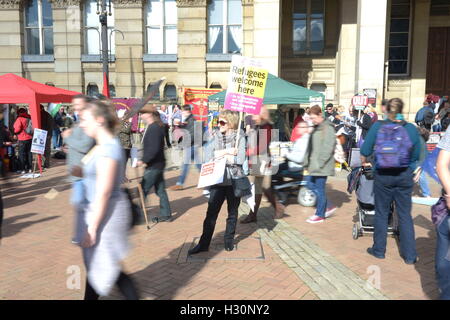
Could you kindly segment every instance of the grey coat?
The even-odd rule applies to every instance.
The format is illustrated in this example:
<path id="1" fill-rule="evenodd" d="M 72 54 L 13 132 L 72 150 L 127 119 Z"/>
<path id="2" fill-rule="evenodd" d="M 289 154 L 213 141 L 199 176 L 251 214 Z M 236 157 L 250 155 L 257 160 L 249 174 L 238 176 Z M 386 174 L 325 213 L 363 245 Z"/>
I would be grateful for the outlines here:
<path id="1" fill-rule="evenodd" d="M 211 144 L 207 149 L 206 163 L 214 158 L 214 152 L 235 147 L 236 137 L 236 132 L 230 135 L 225 137 L 225 142 L 222 134 L 218 131 L 213 133 Z M 224 179 L 223 183 L 218 185 L 224 186 L 231 185 L 230 165 L 234 164 L 242 166 L 244 162 L 246 157 L 245 153 L 246 147 L 245 135 L 242 131 L 239 139 L 238 150 L 237 154 L 234 158 L 233 163 L 227 163 L 225 170 Z"/>
<path id="2" fill-rule="evenodd" d="M 79 123 L 73 126 L 71 135 L 64 139 L 64 143 L 68 146 L 67 163 L 67 168 L 70 174 L 72 167 L 77 166 L 81 166 L 81 161 L 84 156 L 90 151 L 95 144 L 95 140 L 90 137 L 86 135 L 82 128 L 79 127 Z M 72 176 L 69 178 L 73 181 L 76 181 L 82 179 Z"/>
<path id="3" fill-rule="evenodd" d="M 324 120 L 321 124 L 317 126 L 311 135 L 306 156 L 305 155 L 304 165 L 308 170 L 309 175 L 314 176 L 334 176 L 335 172 L 335 164 L 334 153 L 336 142 L 335 130 L 333 124 L 327 120 Z"/>

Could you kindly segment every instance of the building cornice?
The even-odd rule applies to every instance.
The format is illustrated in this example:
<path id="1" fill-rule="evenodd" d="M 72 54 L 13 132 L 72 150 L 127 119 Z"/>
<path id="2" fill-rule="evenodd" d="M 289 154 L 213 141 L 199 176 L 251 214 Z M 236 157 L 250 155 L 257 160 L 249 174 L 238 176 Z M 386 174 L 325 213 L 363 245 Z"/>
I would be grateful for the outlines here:
<path id="1" fill-rule="evenodd" d="M 180 7 L 204 7 L 206 6 L 208 1 L 206 0 L 176 0 L 177 2 L 177 6 Z"/>
<path id="2" fill-rule="evenodd" d="M 0 0 L 0 9 L 19 9 L 21 5 L 22 1 L 23 0 Z"/>
<path id="3" fill-rule="evenodd" d="M 67 8 L 72 6 L 76 6 L 79 7 L 81 3 L 81 0 L 49 0 L 49 1 L 51 4 L 53 9 L 60 9 Z"/>
<path id="4" fill-rule="evenodd" d="M 143 6 L 143 0 L 115 0 L 114 3 L 114 7 L 117 8 L 139 8 Z"/>

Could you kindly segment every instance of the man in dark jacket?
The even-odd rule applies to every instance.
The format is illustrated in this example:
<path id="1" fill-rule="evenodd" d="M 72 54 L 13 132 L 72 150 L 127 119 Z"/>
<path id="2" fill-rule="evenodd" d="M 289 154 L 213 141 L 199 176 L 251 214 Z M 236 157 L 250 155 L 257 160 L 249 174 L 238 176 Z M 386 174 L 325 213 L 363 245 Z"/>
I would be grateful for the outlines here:
<path id="1" fill-rule="evenodd" d="M 31 172 L 32 168 L 32 155 L 31 151 L 32 141 L 32 135 L 26 132 L 28 124 L 31 120 L 31 118 L 26 109 L 20 108 L 18 111 L 18 117 L 14 124 L 14 132 L 17 136 L 19 143 L 19 159 L 20 165 L 22 169 L 22 174 L 27 171 Z"/>
<path id="2" fill-rule="evenodd" d="M 164 176 L 165 161 L 164 148 L 165 129 L 160 117 L 159 112 L 155 110 L 149 110 L 142 114 L 142 118 L 148 125 L 144 133 L 142 142 L 143 146 L 143 155 L 139 165 L 146 167 L 142 182 L 142 187 L 145 197 L 146 197 L 154 185 L 156 193 L 160 200 L 160 209 L 159 216 L 152 219 L 153 222 L 161 222 L 170 221 L 171 215 L 171 211 L 165 185 Z"/>
<path id="3" fill-rule="evenodd" d="M 200 146 L 201 148 L 202 138 L 201 122 L 196 123 L 193 117 L 190 105 L 183 105 L 183 118 L 182 125 L 179 125 L 181 129 L 185 130 L 182 143 L 184 156 L 183 155 L 183 159 L 182 172 L 176 185 L 169 188 L 172 190 L 182 190 L 187 175 L 191 164 L 193 161 L 195 163 L 199 171 L 201 170 L 201 160 L 198 156 L 197 151 Z"/>
<path id="4" fill-rule="evenodd" d="M 54 126 L 54 120 L 51 115 L 47 112 L 42 104 L 40 105 L 41 115 L 41 120 L 42 130 L 43 130 L 47 131 L 47 135 L 45 147 L 44 160 L 44 165 L 43 163 L 44 168 L 50 168 L 51 146 L 52 137 Z"/>

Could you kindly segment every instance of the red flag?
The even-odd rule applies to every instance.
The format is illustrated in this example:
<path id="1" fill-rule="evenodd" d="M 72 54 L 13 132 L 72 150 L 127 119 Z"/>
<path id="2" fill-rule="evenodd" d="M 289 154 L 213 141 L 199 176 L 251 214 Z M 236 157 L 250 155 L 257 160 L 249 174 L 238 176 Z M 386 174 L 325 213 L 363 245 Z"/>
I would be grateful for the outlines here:
<path id="1" fill-rule="evenodd" d="M 103 80 L 103 89 L 102 94 L 108 98 L 110 98 L 109 84 L 108 81 L 106 73 L 104 71 Z"/>

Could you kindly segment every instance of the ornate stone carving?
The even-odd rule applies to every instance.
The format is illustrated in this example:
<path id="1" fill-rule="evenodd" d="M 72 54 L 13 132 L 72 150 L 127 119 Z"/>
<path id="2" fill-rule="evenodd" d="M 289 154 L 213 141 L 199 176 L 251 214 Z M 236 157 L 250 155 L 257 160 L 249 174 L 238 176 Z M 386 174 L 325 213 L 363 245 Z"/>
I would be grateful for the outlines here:
<path id="1" fill-rule="evenodd" d="M 206 6 L 208 1 L 206 0 L 177 0 L 177 6 L 180 7 L 204 7 Z"/>
<path id="2" fill-rule="evenodd" d="M 49 0 L 49 1 L 51 4 L 53 9 L 59 9 L 66 8 L 70 6 L 75 6 L 79 7 L 81 2 L 81 0 Z"/>
<path id="3" fill-rule="evenodd" d="M 0 0 L 0 9 L 19 9 L 21 4 L 22 0 Z"/>
<path id="4" fill-rule="evenodd" d="M 142 7 L 143 5 L 143 0 L 115 0 L 114 3 L 114 7 L 117 8 L 121 8 L 138 7 Z"/>

